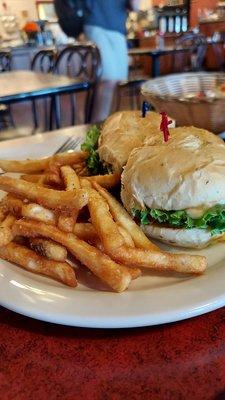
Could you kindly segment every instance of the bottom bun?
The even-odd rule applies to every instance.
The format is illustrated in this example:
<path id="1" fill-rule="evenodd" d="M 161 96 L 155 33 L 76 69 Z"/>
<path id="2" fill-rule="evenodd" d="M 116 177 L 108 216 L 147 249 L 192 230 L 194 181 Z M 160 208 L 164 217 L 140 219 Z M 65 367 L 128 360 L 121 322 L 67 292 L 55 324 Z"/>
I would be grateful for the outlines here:
<path id="1" fill-rule="evenodd" d="M 175 246 L 190 248 L 202 248 L 206 247 L 217 239 L 222 235 L 212 237 L 210 231 L 195 228 L 191 229 L 180 229 L 161 227 L 158 225 L 151 224 L 153 225 L 148 225 L 142 226 L 143 231 L 148 237 L 152 238 L 157 239 L 167 244 Z"/>

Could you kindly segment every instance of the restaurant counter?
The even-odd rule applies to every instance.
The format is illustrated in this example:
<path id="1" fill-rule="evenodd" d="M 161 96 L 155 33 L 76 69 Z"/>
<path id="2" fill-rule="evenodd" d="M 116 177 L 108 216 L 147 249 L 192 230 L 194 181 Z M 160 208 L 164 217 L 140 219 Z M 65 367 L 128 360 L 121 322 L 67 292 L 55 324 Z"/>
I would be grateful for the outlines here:
<path id="1" fill-rule="evenodd" d="M 220 70 L 223 64 L 224 60 L 224 43 L 225 42 L 221 41 L 217 43 L 208 43 L 208 45 L 204 63 L 204 69 L 210 71 L 215 71 Z M 184 72 L 181 70 L 179 71 L 179 62 L 182 66 L 180 55 L 178 58 L 172 54 L 168 54 L 170 55 L 165 55 L 160 58 L 160 66 L 161 74 L 164 75 L 174 73 L 174 64 L 175 62 L 176 72 Z M 140 48 L 153 47 L 157 45 L 156 35 L 152 37 L 140 39 Z M 143 56 L 141 59 L 143 67 L 144 74 L 148 75 L 152 65 L 150 57 Z M 171 35 L 166 35 L 164 40 L 165 46 L 175 46 L 175 43 L 179 36 L 175 34 L 169 34 Z M 220 26 L 222 30 L 222 25 L 223 23 L 225 33 L 225 19 L 224 22 L 220 22 Z M 210 35 L 205 35 L 208 37 L 212 37 L 211 33 Z M 183 57 L 187 57 L 184 54 Z M 204 24 L 200 27 L 202 28 Z"/>

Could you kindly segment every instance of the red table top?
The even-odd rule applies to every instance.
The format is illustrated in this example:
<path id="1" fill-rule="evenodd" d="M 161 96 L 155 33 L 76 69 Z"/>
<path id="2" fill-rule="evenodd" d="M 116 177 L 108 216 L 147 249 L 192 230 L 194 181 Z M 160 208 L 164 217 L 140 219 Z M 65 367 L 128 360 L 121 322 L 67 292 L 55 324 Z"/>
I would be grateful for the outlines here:
<path id="1" fill-rule="evenodd" d="M 192 400 L 225 399 L 225 308 L 216 311 L 199 317 L 177 323 L 162 326 L 136 329 L 116 330 L 95 330 L 65 327 L 38 321 L 30 319 L 0 308 L 0 400 L 46 400 L 62 399 L 67 400 L 131 400 L 135 399 L 172 400 Z"/>

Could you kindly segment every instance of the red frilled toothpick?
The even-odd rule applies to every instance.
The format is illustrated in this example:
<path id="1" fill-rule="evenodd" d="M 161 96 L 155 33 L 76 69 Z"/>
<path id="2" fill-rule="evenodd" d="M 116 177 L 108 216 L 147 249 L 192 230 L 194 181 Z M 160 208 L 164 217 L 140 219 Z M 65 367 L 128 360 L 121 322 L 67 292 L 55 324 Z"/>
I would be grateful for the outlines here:
<path id="1" fill-rule="evenodd" d="M 172 120 L 169 120 L 167 115 L 166 112 L 162 112 L 160 113 L 162 117 L 162 118 L 160 126 L 160 130 L 163 132 L 164 138 L 164 142 L 167 142 L 169 140 L 170 134 L 168 126 L 172 123 Z"/>

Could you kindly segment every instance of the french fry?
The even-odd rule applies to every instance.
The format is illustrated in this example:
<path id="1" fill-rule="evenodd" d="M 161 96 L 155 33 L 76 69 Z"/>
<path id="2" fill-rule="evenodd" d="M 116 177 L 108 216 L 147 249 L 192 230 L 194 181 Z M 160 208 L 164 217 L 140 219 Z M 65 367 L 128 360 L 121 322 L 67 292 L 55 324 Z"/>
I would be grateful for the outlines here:
<path id="1" fill-rule="evenodd" d="M 142 274 L 142 272 L 140 268 L 131 268 L 128 266 L 127 266 L 120 264 L 121 266 L 121 268 L 125 269 L 130 275 L 132 280 L 134 280 L 141 276 Z M 105 253 L 103 245 L 101 241 L 98 236 L 94 237 L 93 236 L 92 240 L 89 240 L 89 243 L 94 246 L 98 249 L 103 253 Z"/>
<path id="2" fill-rule="evenodd" d="M 57 221 L 57 218 L 53 211 L 43 207 L 40 205 L 35 203 L 31 203 L 26 205 L 23 204 L 21 211 L 21 214 L 24 218 L 38 220 L 36 221 L 41 221 L 52 225 L 56 225 Z"/>
<path id="3" fill-rule="evenodd" d="M 24 180 L 28 182 L 35 183 L 39 183 L 40 179 L 42 178 L 43 174 L 24 174 L 26 175 L 22 175 L 21 174 L 20 179 Z"/>
<path id="4" fill-rule="evenodd" d="M 164 252 L 160 252 L 144 250 L 135 248 L 135 249 L 125 246 L 120 248 L 117 252 L 111 253 L 111 257 L 117 262 L 119 262 L 130 267 L 134 266 L 135 267 L 151 269 L 164 272 L 167 271 L 172 271 L 185 274 L 200 274 L 204 272 L 207 266 L 207 262 L 206 257 L 202 256 L 195 255 L 181 254 L 176 254 Z"/>
<path id="5" fill-rule="evenodd" d="M 0 207 L 0 223 L 4 220 L 6 216 L 8 211 L 7 209 L 3 204 L 2 202 L 2 205 Z"/>
<path id="6" fill-rule="evenodd" d="M 37 183 L 38 185 L 39 186 L 44 187 L 45 185 L 45 181 L 46 177 L 44 173 L 41 175 L 40 176 Z"/>
<path id="7" fill-rule="evenodd" d="M 58 219 L 58 224 L 57 224 L 59 229 L 65 232 L 71 233 L 72 231 L 73 233 L 75 222 L 76 224 L 76 218 L 74 218 L 70 216 L 68 216 L 61 214 Z"/>
<path id="8" fill-rule="evenodd" d="M 79 178 L 74 170 L 69 166 L 64 166 L 62 167 L 61 168 L 61 173 L 64 183 L 67 192 L 68 191 L 73 191 L 81 188 Z M 61 215 L 59 218 L 58 225 L 59 229 L 60 229 L 66 232 L 72 232 L 78 216 L 78 213 L 73 213 L 73 216 L 67 216 Z"/>
<path id="9" fill-rule="evenodd" d="M 61 153 L 57 154 L 52 157 L 51 156 L 51 161 L 56 162 L 62 166 L 65 165 L 71 165 L 85 161 L 88 155 L 88 153 L 83 151 L 73 151 L 75 152 Z"/>
<path id="10" fill-rule="evenodd" d="M 125 245 L 125 241 L 122 235 L 120 234 L 118 226 L 114 222 L 111 215 L 109 211 L 109 207 L 106 201 L 97 191 L 93 189 L 89 189 L 89 197 L 88 206 L 91 218 L 92 223 L 96 230 L 103 244 L 106 253 L 108 253 L 119 248 L 124 245 Z"/>
<path id="11" fill-rule="evenodd" d="M 82 188 L 81 187 L 79 178 L 75 171 L 69 166 L 62 166 L 61 169 L 61 174 L 65 185 L 66 191 L 72 191 L 78 189 Z"/>
<path id="12" fill-rule="evenodd" d="M 89 171 L 88 170 L 85 162 L 80 162 L 82 163 L 73 164 L 72 166 L 75 171 L 76 172 L 78 176 L 85 176 L 85 177 L 90 175 Z"/>
<path id="13" fill-rule="evenodd" d="M 142 274 L 142 272 L 140 268 L 131 268 L 128 266 L 120 264 L 121 268 L 125 269 L 127 273 L 129 273 L 131 277 L 132 280 L 134 280 L 141 276 Z M 93 240 L 88 240 L 89 243 L 94 246 L 98 249 L 103 253 L 105 253 L 103 245 L 101 241 L 98 236 L 96 236 L 91 239 Z"/>
<path id="14" fill-rule="evenodd" d="M 120 183 L 121 175 L 119 174 L 113 173 L 115 174 L 111 174 L 101 175 L 95 176 L 85 177 L 85 179 L 89 180 L 91 183 L 95 183 L 94 182 L 100 185 L 105 188 L 111 188 L 116 186 Z M 81 183 L 83 179 L 83 178 L 81 178 Z"/>
<path id="15" fill-rule="evenodd" d="M 71 210 L 78 211 L 86 205 L 88 201 L 88 192 L 84 189 L 80 189 L 75 192 L 67 192 L 44 188 L 33 183 L 30 183 L 20 179 L 16 179 L 5 176 L 0 176 L 0 189 L 4 190 L 17 196 L 21 196 L 26 198 L 31 201 L 36 202 L 41 205 L 48 208 L 67 212 Z"/>
<path id="16" fill-rule="evenodd" d="M 92 184 L 90 180 L 87 179 L 87 177 L 80 179 L 80 183 L 82 188 L 84 189 L 87 188 L 91 189 L 92 188 Z"/>
<path id="17" fill-rule="evenodd" d="M 9 243 L 12 242 L 13 238 L 11 230 L 8 228 L 4 228 L 0 226 L 0 246 L 5 246 Z"/>
<path id="18" fill-rule="evenodd" d="M 66 248 L 50 240 L 45 239 L 41 238 L 31 238 L 30 241 L 30 245 L 31 249 L 35 251 L 37 253 L 49 259 L 62 262 L 65 262 L 67 258 L 67 252 Z"/>
<path id="19" fill-rule="evenodd" d="M 80 161 L 82 162 L 74 163 L 72 166 L 72 168 L 75 170 L 80 168 L 80 169 L 85 167 L 86 166 L 86 162 L 84 161 Z"/>
<path id="20" fill-rule="evenodd" d="M 3 200 L 2 204 L 4 208 L 5 212 L 8 212 L 20 218 L 22 214 L 22 208 L 24 205 L 24 204 L 23 200 L 17 198 L 12 196 L 13 195 L 7 195 Z"/>
<path id="21" fill-rule="evenodd" d="M 123 237 L 125 241 L 125 243 L 126 245 L 131 247 L 135 247 L 134 242 L 131 236 L 124 228 L 117 224 L 118 226 L 119 231 L 120 233 Z"/>
<path id="22" fill-rule="evenodd" d="M 11 228 L 13 225 L 16 219 L 13 215 L 10 214 L 6 216 L 5 220 L 2 221 L 0 226 L 4 228 Z"/>
<path id="23" fill-rule="evenodd" d="M 55 227 L 47 225 L 46 224 L 34 221 L 30 221 L 20 220 L 21 221 L 16 221 L 13 227 L 13 234 L 18 235 L 32 237 L 42 236 L 53 240 L 64 246 L 83 264 L 104 282 L 116 292 L 122 292 L 130 285 L 131 277 L 127 270 L 120 265 L 116 263 L 107 256 L 94 247 L 79 239 L 73 234 L 64 233 Z"/>
<path id="24" fill-rule="evenodd" d="M 141 269 L 137 268 L 131 268 L 127 267 L 127 269 L 131 276 L 132 280 L 136 280 L 138 278 L 142 275 L 142 273 Z"/>
<path id="25" fill-rule="evenodd" d="M 86 166 L 76 169 L 75 170 L 78 175 L 79 176 L 84 177 L 88 177 L 90 174 Z"/>
<path id="26" fill-rule="evenodd" d="M 115 221 L 119 223 L 124 229 L 129 232 L 136 246 L 141 249 L 149 250 L 153 250 L 159 251 L 159 248 L 150 241 L 145 235 L 139 226 L 133 220 L 128 213 L 118 201 L 108 192 L 96 183 L 93 183 L 93 186 L 101 195 L 107 202 L 109 206 L 112 215 Z"/>
<path id="27" fill-rule="evenodd" d="M 15 221 L 15 217 L 14 216 L 9 214 L 1 223 L 0 226 L 0 246 L 5 246 L 12 241 L 14 236 L 13 236 L 11 228 L 12 226 Z"/>
<path id="28" fill-rule="evenodd" d="M 60 164 L 51 162 L 50 161 L 48 169 L 45 171 L 44 178 L 44 184 L 55 186 L 62 186 L 62 181 L 60 173 Z"/>
<path id="29" fill-rule="evenodd" d="M 72 267 L 67 263 L 63 262 L 58 262 L 46 259 L 37 254 L 33 251 L 23 246 L 19 245 L 15 243 L 10 243 L 5 246 L 0 247 L 0 257 L 5 260 L 17 264 L 27 270 L 35 273 L 45 275 L 65 284 L 72 287 L 76 287 L 77 283 L 75 273 Z"/>
<path id="30" fill-rule="evenodd" d="M 80 162 L 86 159 L 88 153 L 80 151 L 81 152 L 64 153 L 60 153 L 56 155 L 48 157 L 42 159 L 24 160 L 20 161 L 6 160 L 0 160 L 0 168 L 5 172 L 15 172 L 27 174 L 32 174 L 37 172 L 41 172 L 45 170 L 49 167 L 49 162 L 55 162 L 61 165 L 72 165 L 76 163 Z"/>
<path id="31" fill-rule="evenodd" d="M 76 223 L 74 227 L 73 233 L 80 239 L 85 241 L 88 242 L 93 242 L 96 240 L 96 236 L 98 239 L 98 235 L 95 229 L 91 223 Z"/>
<path id="32" fill-rule="evenodd" d="M 206 269 L 207 263 L 206 258 L 201 256 L 195 256 L 184 254 L 174 254 L 158 251 L 152 251 L 133 248 L 126 245 L 122 239 L 117 226 L 108 210 L 108 205 L 102 197 L 96 192 L 90 190 L 89 200 L 88 204 L 92 222 L 103 244 L 105 252 L 117 262 L 130 267 L 148 268 L 160 271 L 174 271 L 182 273 L 190 273 L 197 274 L 202 273 Z"/>
<path id="33" fill-rule="evenodd" d="M 75 227 L 74 228 L 74 233 L 78 238 L 88 242 L 94 245 L 100 250 L 104 252 L 104 250 L 102 242 L 101 242 L 95 229 L 91 223 L 76 223 Z M 132 278 L 132 280 L 138 278 L 142 273 L 140 269 L 138 268 L 131 268 L 123 266 L 125 267 L 130 274 Z M 120 231 L 120 226 L 119 229 Z"/>

